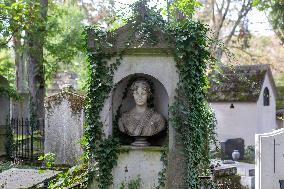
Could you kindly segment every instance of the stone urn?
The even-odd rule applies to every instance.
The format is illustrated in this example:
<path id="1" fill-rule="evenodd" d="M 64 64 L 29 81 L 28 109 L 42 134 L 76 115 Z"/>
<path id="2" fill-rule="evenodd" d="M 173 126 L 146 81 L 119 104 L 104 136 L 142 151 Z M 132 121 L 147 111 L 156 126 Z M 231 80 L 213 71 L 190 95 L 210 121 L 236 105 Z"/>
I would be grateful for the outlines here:
<path id="1" fill-rule="evenodd" d="M 240 152 L 238 150 L 234 150 L 232 153 L 232 159 L 235 161 L 239 160 L 240 156 Z"/>

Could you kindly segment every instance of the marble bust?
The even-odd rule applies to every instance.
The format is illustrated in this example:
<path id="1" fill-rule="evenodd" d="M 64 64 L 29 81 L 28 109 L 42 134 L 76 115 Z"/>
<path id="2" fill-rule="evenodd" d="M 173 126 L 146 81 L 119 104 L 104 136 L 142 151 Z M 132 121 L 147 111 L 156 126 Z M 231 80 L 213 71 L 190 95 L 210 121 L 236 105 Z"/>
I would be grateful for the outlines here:
<path id="1" fill-rule="evenodd" d="M 118 122 L 119 128 L 120 131 L 129 135 L 130 136 L 134 136 L 135 140 L 131 145 L 138 146 L 146 146 L 151 145 L 147 141 L 147 137 L 154 135 L 165 129 L 165 121 L 162 115 L 149 108 L 147 104 L 147 101 L 151 93 L 149 83 L 144 79 L 139 79 L 132 83 L 131 88 L 130 88 L 136 104 L 134 108 L 127 112 L 122 115 Z"/>

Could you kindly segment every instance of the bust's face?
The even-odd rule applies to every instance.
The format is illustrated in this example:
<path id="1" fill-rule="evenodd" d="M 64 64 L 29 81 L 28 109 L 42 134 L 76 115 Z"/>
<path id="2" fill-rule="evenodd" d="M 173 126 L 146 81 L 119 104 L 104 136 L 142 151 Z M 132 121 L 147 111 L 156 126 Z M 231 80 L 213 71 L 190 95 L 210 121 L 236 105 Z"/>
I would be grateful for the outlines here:
<path id="1" fill-rule="evenodd" d="M 133 92 L 133 96 L 135 101 L 137 105 L 142 106 L 147 104 L 147 100 L 148 96 L 147 87 L 145 84 L 141 83 L 136 83 L 135 86 L 135 88 Z"/>

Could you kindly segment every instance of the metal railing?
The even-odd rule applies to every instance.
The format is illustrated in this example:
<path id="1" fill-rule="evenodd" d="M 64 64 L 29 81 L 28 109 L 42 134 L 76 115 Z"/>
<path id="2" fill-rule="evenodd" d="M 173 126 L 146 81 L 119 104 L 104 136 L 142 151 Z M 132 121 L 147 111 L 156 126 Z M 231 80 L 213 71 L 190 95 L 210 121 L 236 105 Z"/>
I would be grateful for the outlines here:
<path id="1" fill-rule="evenodd" d="M 20 118 L 12 118 L 10 121 L 10 126 L 12 130 L 13 140 L 13 146 L 12 157 L 15 158 L 22 159 L 37 160 L 37 157 L 43 154 L 44 152 L 44 120 L 38 120 L 33 123 L 28 119 Z"/>

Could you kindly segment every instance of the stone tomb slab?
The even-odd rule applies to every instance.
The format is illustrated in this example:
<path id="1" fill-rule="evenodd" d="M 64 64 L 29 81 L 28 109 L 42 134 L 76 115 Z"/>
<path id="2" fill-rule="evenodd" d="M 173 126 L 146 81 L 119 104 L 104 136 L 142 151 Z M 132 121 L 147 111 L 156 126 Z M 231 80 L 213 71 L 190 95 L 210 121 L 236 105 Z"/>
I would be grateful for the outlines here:
<path id="1" fill-rule="evenodd" d="M 34 169 L 24 169 L 12 168 L 10 169 L 5 171 L 1 173 L 0 174 L 0 188 L 9 189 L 28 188 L 34 187 L 39 184 L 40 184 L 45 181 L 50 179 L 60 173 L 60 171 L 49 170 L 45 170 L 42 174 L 40 170 Z"/>

